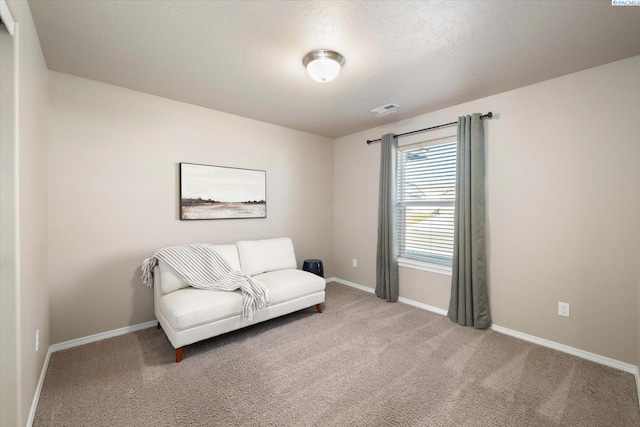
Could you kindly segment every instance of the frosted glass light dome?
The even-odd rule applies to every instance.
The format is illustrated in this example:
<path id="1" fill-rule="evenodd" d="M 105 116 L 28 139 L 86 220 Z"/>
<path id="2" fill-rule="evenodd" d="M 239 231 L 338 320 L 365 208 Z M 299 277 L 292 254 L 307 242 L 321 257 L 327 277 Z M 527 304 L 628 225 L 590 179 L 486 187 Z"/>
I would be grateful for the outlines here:
<path id="1" fill-rule="evenodd" d="M 303 63 L 312 79 L 319 82 L 329 82 L 335 79 L 345 61 L 344 57 L 336 52 L 322 49 L 311 52 L 304 57 Z"/>

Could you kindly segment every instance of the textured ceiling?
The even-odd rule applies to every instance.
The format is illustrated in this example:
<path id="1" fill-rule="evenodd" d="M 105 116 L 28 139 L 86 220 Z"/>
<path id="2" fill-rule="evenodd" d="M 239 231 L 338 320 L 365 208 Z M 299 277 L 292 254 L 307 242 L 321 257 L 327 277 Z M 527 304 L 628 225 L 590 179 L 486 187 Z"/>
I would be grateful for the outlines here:
<path id="1" fill-rule="evenodd" d="M 610 1 L 346 1 L 103 1 L 85 0 L 65 1 L 29 0 L 48 67 L 54 70 L 325 136 L 336 137 L 640 54 L 640 7 L 613 7 Z M 310 80 L 301 62 L 304 55 L 317 47 L 335 50 L 346 56 L 346 64 L 335 81 L 323 84 Z M 399 111 L 376 119 L 368 110 L 390 102 L 401 104 Z"/>

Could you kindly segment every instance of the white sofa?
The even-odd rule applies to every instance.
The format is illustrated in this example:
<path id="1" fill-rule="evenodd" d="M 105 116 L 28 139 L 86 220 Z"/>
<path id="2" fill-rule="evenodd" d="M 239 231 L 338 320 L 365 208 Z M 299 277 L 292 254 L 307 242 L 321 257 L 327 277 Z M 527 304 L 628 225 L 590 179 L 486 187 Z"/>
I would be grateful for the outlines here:
<path id="1" fill-rule="evenodd" d="M 253 241 L 240 241 L 234 244 L 215 246 L 216 250 L 225 258 L 234 270 L 239 270 L 264 284 L 270 290 L 271 302 L 269 306 L 258 311 L 251 322 L 242 319 L 242 299 L 240 291 L 231 292 L 196 289 L 186 284 L 172 268 L 160 261 L 154 269 L 154 304 L 158 327 L 162 327 L 171 343 L 176 350 L 176 362 L 181 362 L 184 346 L 234 330 L 316 305 L 317 312 L 322 313 L 322 304 L 325 300 L 325 280 L 321 277 L 298 269 L 292 242 L 290 238 L 279 238 Z"/>

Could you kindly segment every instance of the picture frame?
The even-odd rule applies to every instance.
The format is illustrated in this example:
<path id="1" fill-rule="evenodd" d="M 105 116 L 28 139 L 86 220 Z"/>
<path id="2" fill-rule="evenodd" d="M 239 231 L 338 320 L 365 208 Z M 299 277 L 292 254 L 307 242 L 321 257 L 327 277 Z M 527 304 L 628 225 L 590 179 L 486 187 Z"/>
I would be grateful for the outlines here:
<path id="1" fill-rule="evenodd" d="M 258 218 L 266 218 L 266 171 L 189 163 L 180 163 L 180 190 L 179 199 L 181 220 L 239 219 Z"/>

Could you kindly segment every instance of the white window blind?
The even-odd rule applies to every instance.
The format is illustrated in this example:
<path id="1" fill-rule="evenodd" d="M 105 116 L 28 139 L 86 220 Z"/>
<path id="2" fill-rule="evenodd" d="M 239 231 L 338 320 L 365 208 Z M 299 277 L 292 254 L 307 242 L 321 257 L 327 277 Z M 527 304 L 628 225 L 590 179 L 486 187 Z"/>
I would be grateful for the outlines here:
<path id="1" fill-rule="evenodd" d="M 456 138 L 450 138 L 445 141 L 426 146 L 415 146 L 401 147 L 398 156 L 397 202 L 398 216 L 398 253 L 400 257 L 447 265 L 452 265 L 454 229 L 454 216 L 456 165 Z"/>

